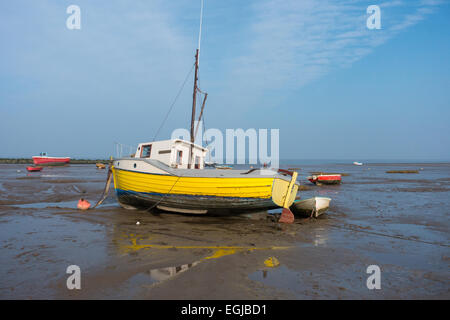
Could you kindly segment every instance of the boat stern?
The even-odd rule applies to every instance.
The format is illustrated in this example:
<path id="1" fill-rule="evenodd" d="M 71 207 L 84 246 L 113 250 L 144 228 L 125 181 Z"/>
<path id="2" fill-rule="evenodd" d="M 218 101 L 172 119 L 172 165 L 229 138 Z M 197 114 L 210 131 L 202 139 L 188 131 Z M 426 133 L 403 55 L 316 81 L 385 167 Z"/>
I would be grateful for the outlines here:
<path id="1" fill-rule="evenodd" d="M 288 189 L 290 184 L 290 181 L 282 179 L 276 178 L 273 183 L 272 192 L 272 200 L 277 206 L 282 207 L 290 207 L 294 201 L 296 197 L 298 190 L 299 186 L 296 181 L 289 193 Z"/>

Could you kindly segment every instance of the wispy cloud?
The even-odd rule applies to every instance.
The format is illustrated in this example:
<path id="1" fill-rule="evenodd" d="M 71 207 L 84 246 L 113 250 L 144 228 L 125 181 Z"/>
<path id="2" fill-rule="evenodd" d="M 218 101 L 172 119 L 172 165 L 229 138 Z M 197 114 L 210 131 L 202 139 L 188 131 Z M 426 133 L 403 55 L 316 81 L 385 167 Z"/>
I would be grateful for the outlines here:
<path id="1" fill-rule="evenodd" d="M 266 90 L 270 88 L 288 87 L 298 88 L 325 75 L 334 69 L 347 67 L 369 54 L 377 47 L 396 36 L 400 32 L 405 30 L 425 19 L 443 2 L 436 0 L 410 0 L 406 1 L 396 0 L 380 3 L 382 24 L 382 30 L 370 30 L 365 26 L 368 15 L 365 9 L 374 2 L 355 0 L 340 1 L 328 0 L 267 0 L 255 2 L 253 8 L 256 17 L 247 35 L 249 42 L 244 53 L 233 62 L 236 67 L 233 71 L 233 78 L 240 79 L 254 89 Z"/>

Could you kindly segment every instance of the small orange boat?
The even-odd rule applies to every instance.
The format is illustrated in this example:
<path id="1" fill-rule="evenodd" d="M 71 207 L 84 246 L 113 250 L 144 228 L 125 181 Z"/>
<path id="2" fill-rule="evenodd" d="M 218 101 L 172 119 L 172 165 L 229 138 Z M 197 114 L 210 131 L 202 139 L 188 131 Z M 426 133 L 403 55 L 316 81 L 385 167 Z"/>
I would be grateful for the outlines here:
<path id="1" fill-rule="evenodd" d="M 30 166 L 26 167 L 27 171 L 32 172 L 37 172 L 42 170 L 44 168 L 42 167 L 41 167 Z"/>

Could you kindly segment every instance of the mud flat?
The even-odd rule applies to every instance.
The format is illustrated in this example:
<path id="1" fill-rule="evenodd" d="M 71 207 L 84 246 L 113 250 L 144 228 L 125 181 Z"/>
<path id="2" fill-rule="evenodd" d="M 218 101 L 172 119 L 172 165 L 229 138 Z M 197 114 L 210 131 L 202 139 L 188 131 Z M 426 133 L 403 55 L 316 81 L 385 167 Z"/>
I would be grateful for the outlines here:
<path id="1" fill-rule="evenodd" d="M 397 173 L 398 175 L 398 173 L 405 174 L 418 174 L 419 172 L 419 170 L 388 170 L 390 171 L 386 171 L 386 173 L 393 174 Z"/>
<path id="2" fill-rule="evenodd" d="M 404 176 L 399 181 L 386 176 L 385 171 L 395 169 L 396 165 L 386 164 L 367 165 L 372 170 L 363 170 L 359 167 L 340 165 L 317 166 L 298 163 L 302 170 L 300 181 L 306 180 L 306 172 L 324 170 L 331 172 L 349 172 L 348 178 L 339 186 L 312 187 L 300 191 L 300 197 L 325 196 L 333 199 L 329 211 L 318 219 L 297 219 L 293 225 L 279 225 L 265 212 L 228 217 L 180 215 L 154 211 L 129 211 L 118 206 L 113 192 L 100 208 L 83 212 L 75 209 L 77 200 L 82 197 L 94 203 L 100 197 L 107 173 L 89 165 L 74 164 L 66 167 L 45 168 L 42 172 L 27 173 L 21 164 L 0 164 L 0 299 L 87 299 L 110 298 L 139 299 L 416 299 L 450 299 L 450 223 L 448 219 L 450 164 L 422 166 L 421 179 Z M 82 290 L 68 290 L 66 268 L 76 264 L 81 268 Z M 368 266 L 376 264 L 381 268 L 381 290 L 369 290 L 366 286 Z M 281 264 L 273 269 L 263 263 L 270 257 L 275 257 Z"/>

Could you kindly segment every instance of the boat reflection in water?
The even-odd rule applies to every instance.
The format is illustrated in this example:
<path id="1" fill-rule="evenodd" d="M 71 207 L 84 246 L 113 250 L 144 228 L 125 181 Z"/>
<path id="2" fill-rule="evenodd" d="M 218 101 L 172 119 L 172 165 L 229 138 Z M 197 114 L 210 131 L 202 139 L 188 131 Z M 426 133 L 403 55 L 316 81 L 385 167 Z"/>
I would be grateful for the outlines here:
<path id="1" fill-rule="evenodd" d="M 313 240 L 313 244 L 315 247 L 322 246 L 326 246 L 328 241 L 328 237 L 327 230 L 324 228 L 317 228 L 319 229 L 315 230 L 315 236 Z"/>
<path id="2" fill-rule="evenodd" d="M 115 230 L 113 242 L 120 254 L 132 254 L 140 250 L 147 250 L 151 249 L 164 250 L 176 249 L 185 250 L 196 250 L 203 249 L 211 251 L 206 256 L 191 263 L 175 266 L 153 269 L 136 274 L 127 281 L 130 286 L 152 286 L 163 281 L 168 280 L 194 267 L 203 262 L 204 263 L 212 259 L 218 259 L 230 255 L 243 252 L 250 252 L 262 250 L 285 250 L 291 248 L 284 246 L 270 246 L 266 247 L 246 246 L 232 246 L 190 245 L 173 245 L 169 244 L 163 245 L 160 244 L 140 243 L 155 237 L 147 235 L 145 236 L 140 235 L 123 233 L 116 229 Z"/>
<path id="3" fill-rule="evenodd" d="M 175 276 L 176 275 L 182 273 L 199 264 L 202 261 L 195 261 L 195 262 L 174 267 L 168 267 L 157 269 L 153 269 L 146 272 L 147 275 L 151 278 L 152 282 L 159 282 L 164 281 Z"/>
<path id="4" fill-rule="evenodd" d="M 190 269 L 200 263 L 200 261 L 195 261 L 195 262 L 178 266 L 167 267 L 155 269 L 147 270 L 149 271 L 140 272 L 134 275 L 127 280 L 127 285 L 124 287 L 137 288 L 148 288 L 170 279 Z"/>

